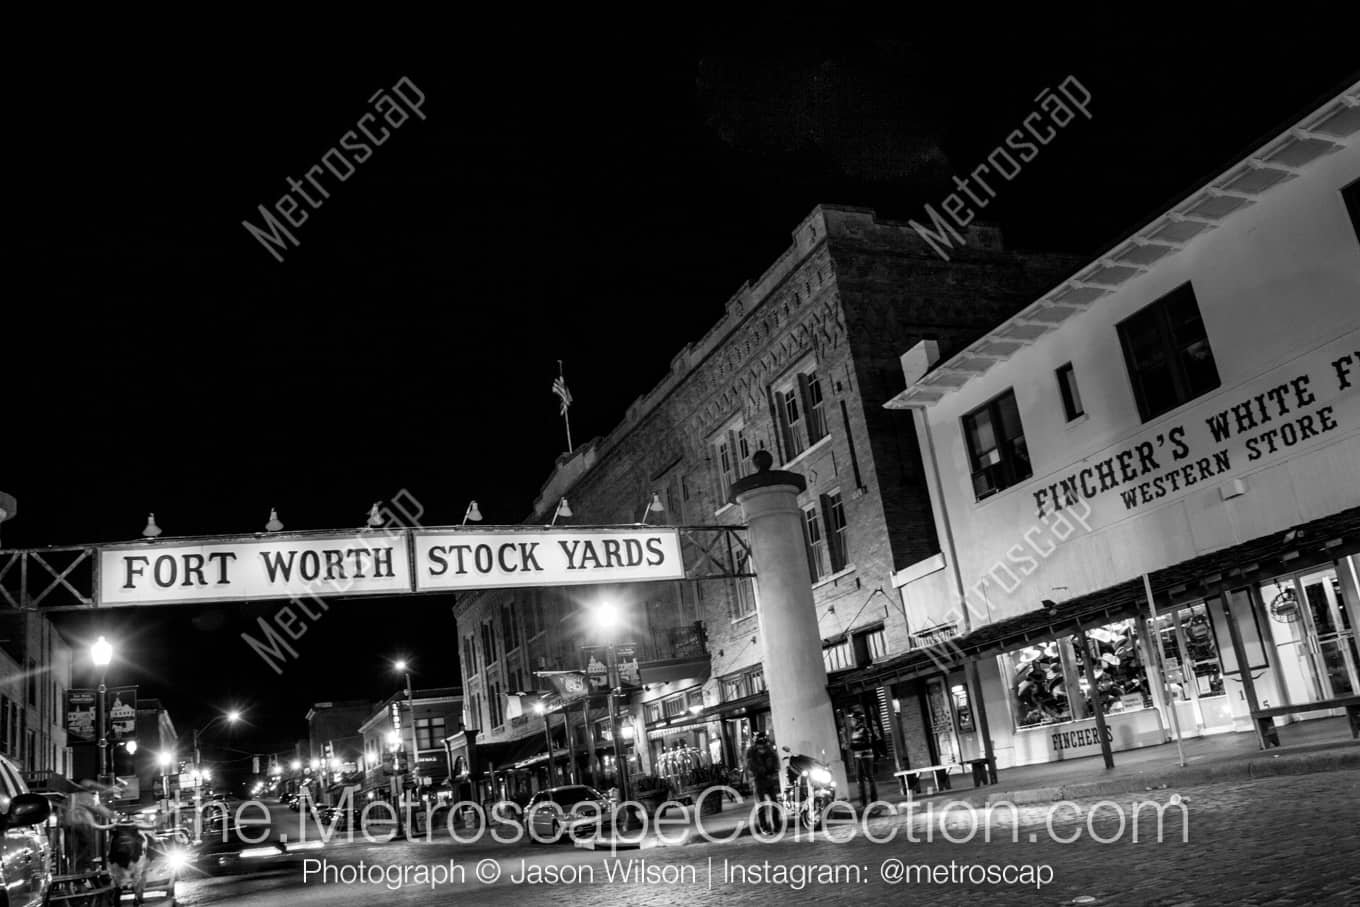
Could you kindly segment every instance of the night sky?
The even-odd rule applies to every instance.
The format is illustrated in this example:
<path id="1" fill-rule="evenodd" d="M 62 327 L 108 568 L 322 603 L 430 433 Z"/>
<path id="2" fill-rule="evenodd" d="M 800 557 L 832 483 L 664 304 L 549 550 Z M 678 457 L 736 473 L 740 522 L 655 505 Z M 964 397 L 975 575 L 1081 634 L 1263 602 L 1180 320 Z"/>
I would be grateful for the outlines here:
<path id="1" fill-rule="evenodd" d="M 894 219 L 918 218 L 1019 125 L 1041 90 L 1073 74 L 1092 92 L 1091 119 L 1073 123 L 983 211 L 1013 246 L 1096 254 L 1358 77 L 1359 60 L 1344 32 L 1291 22 L 1159 26 L 1075 20 L 994 27 L 809 18 L 765 11 L 778 36 L 722 15 L 723 38 L 682 24 L 624 21 L 392 22 L 348 40 L 195 25 L 192 40 L 166 40 L 128 23 L 78 39 L 40 31 L 10 37 L 30 77 L 11 94 L 11 274 L 0 330 L 5 393 L 0 488 L 18 497 L 21 514 L 2 528 L 5 548 L 135 539 L 152 510 L 167 536 L 261 531 L 272 506 L 289 529 L 359 527 L 371 503 L 405 489 L 423 504 L 427 524 L 457 523 L 473 498 L 490 524 L 521 522 L 566 441 L 550 385 L 564 359 L 575 443 L 609 432 L 631 402 L 663 377 L 675 352 L 707 331 L 744 280 L 754 280 L 790 243 L 790 232 L 817 202 L 862 206 Z M 458 683 L 456 636 L 447 598 L 340 602 L 297 643 L 301 658 L 275 675 L 240 640 L 240 631 L 277 605 L 148 608 L 58 617 L 77 644 L 105 632 L 120 649 L 110 677 L 163 700 L 183 732 L 229 706 L 244 707 L 252 724 L 232 745 L 261 752 L 300 739 L 309 702 L 393 694 L 392 656 L 413 657 L 418 687 Z M 423 118 L 411 117 L 343 183 L 324 173 L 330 191 L 278 263 L 241 225 L 275 202 L 403 76 L 424 93 Z"/>

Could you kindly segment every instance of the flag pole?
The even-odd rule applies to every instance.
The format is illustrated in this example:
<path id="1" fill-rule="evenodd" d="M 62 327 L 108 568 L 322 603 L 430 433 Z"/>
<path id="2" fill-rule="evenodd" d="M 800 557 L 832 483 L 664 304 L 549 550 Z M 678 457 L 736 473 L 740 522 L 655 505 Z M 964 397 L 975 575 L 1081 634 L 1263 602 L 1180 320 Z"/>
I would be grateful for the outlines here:
<path id="1" fill-rule="evenodd" d="M 573 450 L 570 427 L 569 414 L 569 406 L 563 400 L 562 411 L 564 422 L 569 455 Z M 559 377 L 562 381 L 565 389 L 565 379 L 562 360 L 558 360 L 559 368 Z"/>

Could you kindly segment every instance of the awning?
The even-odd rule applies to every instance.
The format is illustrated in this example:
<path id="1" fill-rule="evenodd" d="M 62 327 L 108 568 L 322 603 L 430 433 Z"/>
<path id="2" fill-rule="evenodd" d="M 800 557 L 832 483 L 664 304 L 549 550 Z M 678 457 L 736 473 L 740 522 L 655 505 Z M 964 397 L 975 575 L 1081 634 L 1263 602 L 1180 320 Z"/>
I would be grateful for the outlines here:
<path id="1" fill-rule="evenodd" d="M 988 625 L 939 645 L 910 651 L 836 679 L 828 685 L 831 693 L 858 692 L 959 668 L 969 661 L 997 655 L 1133 616 L 1148 614 L 1143 579 L 1139 577 L 1059 603 L 1052 610 L 1041 608 Z M 1360 506 L 1195 558 L 1151 573 L 1149 579 L 1158 613 L 1166 611 L 1279 575 L 1321 566 L 1360 551 Z"/>

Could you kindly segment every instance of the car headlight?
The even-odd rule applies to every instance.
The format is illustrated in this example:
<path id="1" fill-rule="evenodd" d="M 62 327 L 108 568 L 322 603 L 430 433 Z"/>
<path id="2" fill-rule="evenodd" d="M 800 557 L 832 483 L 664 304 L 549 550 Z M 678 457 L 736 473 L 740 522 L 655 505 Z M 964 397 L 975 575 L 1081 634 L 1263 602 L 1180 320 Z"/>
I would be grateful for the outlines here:
<path id="1" fill-rule="evenodd" d="M 813 782 L 820 785 L 829 785 L 832 781 L 832 775 L 827 769 L 821 768 L 813 768 L 810 773 L 810 777 Z"/>

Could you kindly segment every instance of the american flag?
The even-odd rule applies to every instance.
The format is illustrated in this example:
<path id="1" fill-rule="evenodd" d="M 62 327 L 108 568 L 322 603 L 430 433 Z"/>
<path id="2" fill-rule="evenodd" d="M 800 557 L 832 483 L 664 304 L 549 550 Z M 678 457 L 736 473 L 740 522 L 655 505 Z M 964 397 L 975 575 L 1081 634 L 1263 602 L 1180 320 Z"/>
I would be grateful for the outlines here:
<path id="1" fill-rule="evenodd" d="M 565 383 L 565 379 L 559 376 L 553 383 L 551 391 L 561 399 L 561 407 L 560 411 L 561 415 L 566 415 L 568 408 L 572 402 L 572 396 Z"/>

